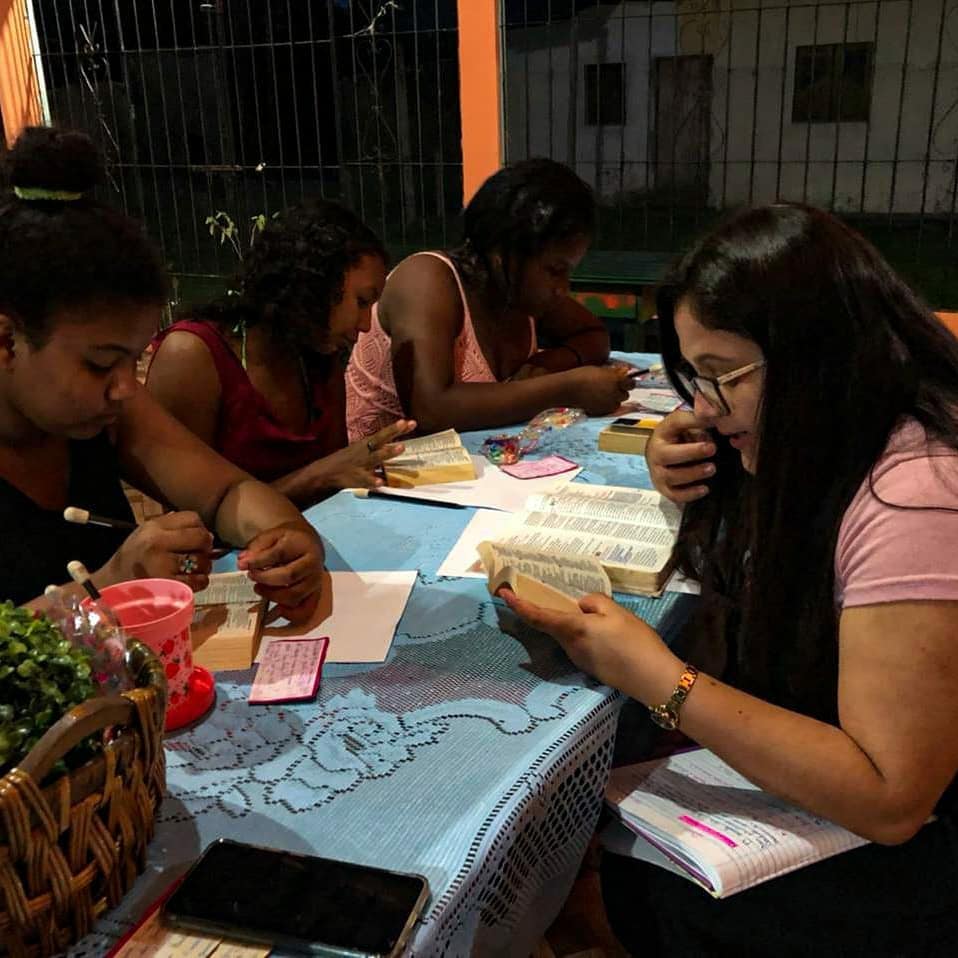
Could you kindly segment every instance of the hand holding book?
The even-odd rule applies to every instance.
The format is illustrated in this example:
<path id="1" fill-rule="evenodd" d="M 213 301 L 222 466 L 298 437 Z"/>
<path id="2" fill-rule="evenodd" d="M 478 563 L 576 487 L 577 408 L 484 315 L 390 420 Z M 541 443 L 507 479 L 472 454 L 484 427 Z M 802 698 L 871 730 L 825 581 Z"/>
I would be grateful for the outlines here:
<path id="1" fill-rule="evenodd" d="M 521 598 L 504 585 L 498 592 L 505 602 L 523 621 L 554 638 L 579 669 L 647 704 L 666 701 L 683 669 L 682 661 L 674 655 L 652 627 L 605 595 L 590 594 L 579 600 L 579 611 L 555 611 Z"/>
<path id="2" fill-rule="evenodd" d="M 377 488 L 385 483 L 379 472 L 385 463 L 403 455 L 407 445 L 400 439 L 416 428 L 416 421 L 401 419 L 380 430 L 368 438 L 359 440 L 315 462 L 312 467 L 316 478 L 317 489 Z"/>

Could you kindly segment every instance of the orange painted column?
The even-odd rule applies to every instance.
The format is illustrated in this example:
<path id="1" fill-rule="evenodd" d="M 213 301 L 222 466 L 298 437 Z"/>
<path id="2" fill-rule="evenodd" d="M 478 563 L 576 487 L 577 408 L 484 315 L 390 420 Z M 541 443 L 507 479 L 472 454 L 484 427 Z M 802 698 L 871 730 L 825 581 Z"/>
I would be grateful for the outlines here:
<path id="1" fill-rule="evenodd" d="M 499 0 L 458 0 L 460 102 L 463 169 L 463 202 L 465 206 L 486 178 L 501 167 L 503 160 L 503 138 L 499 27 Z"/>
<path id="2" fill-rule="evenodd" d="M 7 143 L 11 145 L 25 126 L 42 123 L 42 111 L 38 81 L 34 62 L 26 0 L 0 0 L 0 106 Z"/>

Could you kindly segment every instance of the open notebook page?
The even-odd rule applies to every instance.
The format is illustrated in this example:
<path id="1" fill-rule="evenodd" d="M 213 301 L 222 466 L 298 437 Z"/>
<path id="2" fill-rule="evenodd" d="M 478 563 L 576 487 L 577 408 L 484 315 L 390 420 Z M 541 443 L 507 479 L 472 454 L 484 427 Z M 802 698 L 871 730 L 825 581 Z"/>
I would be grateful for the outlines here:
<path id="1" fill-rule="evenodd" d="M 866 840 L 838 826 L 765 793 L 709 751 L 700 748 L 661 760 L 615 769 L 605 795 L 629 827 L 652 838 L 665 854 L 681 849 L 682 855 L 699 863 L 703 872 L 711 877 L 717 897 L 723 897 L 843 851 L 867 844 Z"/>

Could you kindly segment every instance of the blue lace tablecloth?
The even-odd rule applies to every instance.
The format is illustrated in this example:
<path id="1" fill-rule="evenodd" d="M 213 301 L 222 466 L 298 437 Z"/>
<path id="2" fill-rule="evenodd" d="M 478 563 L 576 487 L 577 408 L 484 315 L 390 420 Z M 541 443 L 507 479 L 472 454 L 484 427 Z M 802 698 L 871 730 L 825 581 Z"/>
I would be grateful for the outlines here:
<path id="1" fill-rule="evenodd" d="M 435 571 L 474 512 L 361 499 L 341 493 L 307 513 L 325 539 L 329 568 L 365 570 L 416 569 L 419 575 L 386 663 L 372 666 L 327 665 L 315 703 L 251 708 L 246 701 L 251 673 L 219 673 L 215 708 L 201 723 L 167 738 L 168 795 L 161 808 L 147 868 L 128 897 L 73 949 L 73 955 L 102 955 L 207 844 L 219 836 L 425 874 L 433 894 L 410 947 L 412 955 L 528 955 L 557 913 L 568 893 L 597 820 L 612 753 L 620 696 L 577 672 L 551 640 L 511 621 L 499 627 L 508 610 L 491 600 L 480 580 L 437 578 Z M 557 451 L 585 466 L 580 482 L 649 486 L 642 458 L 598 453 L 595 436 L 605 421 L 591 420 L 555 434 L 544 451 Z M 679 612 L 678 596 L 622 600 L 646 618 L 667 628 L 670 614 Z M 472 433 L 463 438 L 476 451 L 488 433 Z"/>

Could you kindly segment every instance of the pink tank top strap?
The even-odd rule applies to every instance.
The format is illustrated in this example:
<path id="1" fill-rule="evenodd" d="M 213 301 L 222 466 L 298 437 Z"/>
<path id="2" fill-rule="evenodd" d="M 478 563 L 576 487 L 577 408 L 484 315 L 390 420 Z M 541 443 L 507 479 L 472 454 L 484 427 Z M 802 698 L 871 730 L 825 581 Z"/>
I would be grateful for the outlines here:
<path id="1" fill-rule="evenodd" d="M 466 338 L 461 346 L 474 364 L 477 356 L 483 368 L 488 372 L 490 382 L 496 380 L 482 352 L 477 339 L 464 287 L 459 272 L 449 256 L 437 251 L 424 251 L 416 255 L 427 255 L 439 259 L 449 267 L 455 279 L 463 305 L 463 328 L 461 336 Z M 530 357 L 538 351 L 536 327 L 534 318 L 530 315 L 528 319 L 530 330 Z"/>

